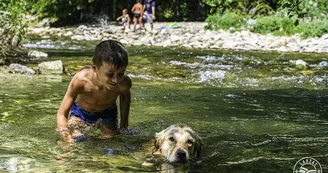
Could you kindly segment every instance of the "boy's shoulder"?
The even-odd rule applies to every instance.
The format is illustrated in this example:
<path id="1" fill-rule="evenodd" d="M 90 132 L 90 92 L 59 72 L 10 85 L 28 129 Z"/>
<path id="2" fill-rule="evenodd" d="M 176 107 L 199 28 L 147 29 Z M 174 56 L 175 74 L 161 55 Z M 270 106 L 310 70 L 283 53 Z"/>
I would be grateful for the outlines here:
<path id="1" fill-rule="evenodd" d="M 75 74 L 73 78 L 74 82 L 76 82 L 78 84 L 82 85 L 86 83 L 90 83 L 92 78 L 93 72 L 93 71 L 90 66 L 86 66 L 81 69 Z"/>
<path id="2" fill-rule="evenodd" d="M 78 77 L 83 77 L 90 78 L 93 73 L 93 71 L 91 67 L 92 66 L 85 66 L 79 70 L 75 75 Z"/>
<path id="3" fill-rule="evenodd" d="M 130 90 L 130 89 L 132 86 L 132 81 L 130 77 L 126 76 L 124 76 L 124 78 L 122 82 L 120 84 L 119 90 L 124 91 L 122 92 L 129 90 Z"/>

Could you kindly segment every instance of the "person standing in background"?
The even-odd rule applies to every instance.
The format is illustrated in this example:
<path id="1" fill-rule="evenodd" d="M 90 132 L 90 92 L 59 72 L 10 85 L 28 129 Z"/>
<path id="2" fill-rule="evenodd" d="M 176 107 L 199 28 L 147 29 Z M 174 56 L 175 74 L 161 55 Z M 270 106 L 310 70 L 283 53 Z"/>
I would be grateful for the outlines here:
<path id="1" fill-rule="evenodd" d="M 146 16 L 146 21 L 148 24 L 149 22 L 151 26 L 151 30 L 153 30 L 153 21 L 156 19 L 155 14 L 155 8 L 156 4 L 154 0 L 145 0 L 144 3 L 143 8 L 145 18 Z"/>
<path id="2" fill-rule="evenodd" d="M 133 31 L 137 30 L 136 29 L 136 25 L 139 23 L 141 29 L 143 29 L 144 28 L 142 20 L 143 12 L 143 7 L 141 3 L 141 0 L 136 0 L 136 5 L 135 3 L 131 10 L 133 14 L 133 20 L 134 26 Z"/>

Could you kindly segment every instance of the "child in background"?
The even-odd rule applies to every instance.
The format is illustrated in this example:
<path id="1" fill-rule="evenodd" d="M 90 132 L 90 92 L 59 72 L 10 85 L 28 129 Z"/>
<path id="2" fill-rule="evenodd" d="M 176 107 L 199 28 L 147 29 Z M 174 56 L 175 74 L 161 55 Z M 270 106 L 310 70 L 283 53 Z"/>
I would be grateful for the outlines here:
<path id="1" fill-rule="evenodd" d="M 123 9 L 122 12 L 122 16 L 120 16 L 116 19 L 117 21 L 121 20 L 122 22 L 123 27 L 122 30 L 125 30 L 127 26 L 128 29 L 130 29 L 130 22 L 131 20 L 129 16 L 128 11 L 127 9 Z"/>

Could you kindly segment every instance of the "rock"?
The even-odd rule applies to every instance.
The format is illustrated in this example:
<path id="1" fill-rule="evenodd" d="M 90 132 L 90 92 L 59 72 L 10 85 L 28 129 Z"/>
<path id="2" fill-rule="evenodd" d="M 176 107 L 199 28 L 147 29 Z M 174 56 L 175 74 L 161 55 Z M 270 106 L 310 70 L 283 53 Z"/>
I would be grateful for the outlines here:
<path id="1" fill-rule="evenodd" d="M 322 36 L 321 39 L 324 40 L 328 40 L 328 34 L 326 34 Z"/>
<path id="2" fill-rule="evenodd" d="M 88 29 L 88 27 L 84 25 L 80 25 L 78 28 L 77 27 L 75 31 L 78 32 L 82 32 Z"/>
<path id="3" fill-rule="evenodd" d="M 73 32 L 71 31 L 69 31 L 63 34 L 65 36 L 72 36 L 73 34 Z"/>
<path id="4" fill-rule="evenodd" d="M 319 66 L 323 67 L 327 67 L 328 66 L 328 62 L 326 61 L 321 61 L 319 64 Z"/>
<path id="5" fill-rule="evenodd" d="M 10 72 L 13 73 L 28 74 L 35 74 L 35 71 L 32 69 L 20 64 L 12 63 L 14 64 L 10 64 L 9 69 Z"/>
<path id="6" fill-rule="evenodd" d="M 141 30 L 134 32 L 127 30 L 124 33 L 121 29 L 121 26 L 111 25 L 106 25 L 101 27 L 81 25 L 76 28 L 29 28 L 28 32 L 40 35 L 43 38 L 48 38 L 53 35 L 58 35 L 70 37 L 73 40 L 92 40 L 99 41 L 108 39 L 123 40 L 123 44 L 136 45 L 152 45 L 166 47 L 183 47 L 192 48 L 231 49 L 256 50 L 292 52 L 328 52 L 328 34 L 323 35 L 321 38 L 311 38 L 304 40 L 301 39 L 300 34 L 296 34 L 290 37 L 282 36 L 274 36 L 271 34 L 263 35 L 250 32 L 248 29 L 252 27 L 256 21 L 254 20 L 247 20 L 248 26 L 246 29 L 239 32 L 230 33 L 229 30 L 205 30 L 204 27 L 208 24 L 205 22 L 178 22 L 179 28 L 169 28 L 170 23 L 162 23 L 158 22 L 154 23 L 154 30 L 149 31 L 149 25 L 147 25 L 148 29 L 147 31 Z M 234 30 L 232 27 L 230 31 Z"/>
<path id="7" fill-rule="evenodd" d="M 43 52 L 37 51 L 32 51 L 28 52 L 28 57 L 33 58 L 38 58 L 36 59 L 41 58 L 47 58 L 48 56 L 48 54 Z"/>
<path id="8" fill-rule="evenodd" d="M 300 60 L 290 60 L 291 63 L 295 64 L 295 67 L 298 69 L 306 69 L 307 65 L 307 64 L 304 60 L 298 59 Z"/>
<path id="9" fill-rule="evenodd" d="M 154 166 L 154 164 L 150 162 L 145 161 L 145 162 L 142 163 L 142 166 L 146 167 L 150 167 Z"/>
<path id="10" fill-rule="evenodd" d="M 62 61 L 61 60 L 57 60 L 55 61 L 43 62 L 39 64 L 38 65 L 39 69 L 41 74 L 62 74 L 64 70 L 62 63 Z"/>

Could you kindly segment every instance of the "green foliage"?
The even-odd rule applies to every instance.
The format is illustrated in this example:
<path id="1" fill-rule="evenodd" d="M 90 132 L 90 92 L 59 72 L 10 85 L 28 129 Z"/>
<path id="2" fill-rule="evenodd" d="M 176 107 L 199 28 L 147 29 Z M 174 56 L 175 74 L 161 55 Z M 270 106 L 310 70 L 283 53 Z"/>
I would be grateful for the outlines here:
<path id="1" fill-rule="evenodd" d="M 279 6 L 278 12 L 279 11 L 281 11 L 285 13 L 287 17 L 300 19 L 306 17 L 312 17 L 316 16 L 317 17 L 321 17 L 322 13 L 327 15 L 328 11 L 327 7 L 328 5 L 328 1 L 326 0 L 280 0 L 277 5 Z M 300 20 L 296 20 L 296 26 Z"/>
<path id="2" fill-rule="evenodd" d="M 274 33 L 278 33 L 282 32 L 285 35 L 289 35 L 294 33 L 294 28 L 295 28 L 293 19 L 287 18 L 283 18 L 276 16 L 265 16 L 257 19 L 255 24 L 251 31 L 263 34 Z"/>
<path id="3" fill-rule="evenodd" d="M 0 34 L 0 53 L 4 56 L 5 56 L 14 49 L 16 49 L 19 45 L 22 40 L 23 36 L 25 35 L 25 31 L 27 24 L 24 20 L 24 13 L 26 10 L 26 1 L 22 0 L 9 0 L 4 2 L 0 3 L 0 29 L 1 27 Z"/>
<path id="4" fill-rule="evenodd" d="M 235 13 L 232 13 L 228 12 L 221 16 L 222 15 L 211 15 L 205 20 L 209 23 L 208 24 L 207 28 L 212 29 L 228 29 L 232 27 L 237 28 L 239 28 L 244 25 L 243 17 L 242 16 Z"/>
<path id="5" fill-rule="evenodd" d="M 62 19 L 68 23 L 75 21 L 79 21 L 78 20 L 81 16 L 82 12 L 87 10 L 87 8 L 88 4 L 93 2 L 94 1 L 89 2 L 89 0 L 68 0 L 70 1 L 64 0 L 52 0 L 46 4 L 45 9 L 42 13 L 44 17 L 52 18 L 56 20 L 60 20 L 61 23 Z"/>
<path id="6" fill-rule="evenodd" d="M 294 24 L 295 22 L 290 18 L 282 18 L 280 22 L 281 22 L 281 26 L 280 24 L 282 30 L 284 33 L 284 35 L 289 35 L 294 34 L 294 30 L 295 26 Z"/>
<path id="7" fill-rule="evenodd" d="M 262 34 L 266 34 L 271 32 L 278 31 L 280 28 L 280 22 L 281 18 L 274 16 L 265 16 L 257 19 L 255 24 L 253 28 L 250 30 L 253 32 L 261 33 Z"/>
<path id="8" fill-rule="evenodd" d="M 295 23 L 297 25 L 299 21 L 298 19 L 305 17 L 320 17 L 328 14 L 328 0 L 201 0 L 211 8 L 211 13 L 216 13 L 223 14 L 227 11 L 229 11 L 244 15 L 257 16 L 261 16 L 270 15 L 274 13 L 274 11 L 279 12 L 283 12 L 285 17 L 296 18 Z"/>
<path id="9" fill-rule="evenodd" d="M 321 19 L 315 20 L 311 22 L 305 22 L 301 23 L 297 26 L 295 25 L 295 21 L 292 19 L 288 18 L 284 18 L 276 16 L 263 16 L 265 17 L 261 17 L 256 20 L 256 24 L 254 26 L 251 30 L 253 32 L 261 33 L 262 34 L 273 33 L 276 35 L 289 35 L 297 33 L 300 33 L 301 37 L 304 39 L 311 37 L 320 37 L 323 35 L 328 33 L 328 21 L 324 19 Z"/>
<path id="10" fill-rule="evenodd" d="M 20 49 L 20 44 L 24 38 L 26 33 L 26 29 L 30 21 L 42 10 L 42 4 L 38 3 L 44 1 L 39 0 L 28 0 L 30 1 L 22 0 L 3 0 L 0 4 L 0 53 L 4 56 L 11 54 Z"/>
<path id="11" fill-rule="evenodd" d="M 243 15 L 247 15 L 249 14 L 254 16 L 255 15 L 262 15 L 271 14 L 273 11 L 272 7 L 269 5 L 271 1 L 265 0 L 203 0 L 204 4 L 205 3 L 211 7 L 211 11 L 212 13 L 216 13 L 223 14 L 228 11 Z"/>
<path id="12" fill-rule="evenodd" d="M 268 2 L 264 0 L 259 0 L 261 1 L 257 1 L 254 3 L 252 3 L 251 8 L 249 12 L 252 16 L 256 16 L 267 15 L 274 13 L 274 11 L 272 7 L 270 6 Z"/>
<path id="13" fill-rule="evenodd" d="M 323 14 L 326 15 L 328 15 L 328 1 L 326 0 L 307 0 L 304 4 L 303 10 L 305 14 L 306 13 L 308 17 L 317 17 L 321 18 Z"/>
<path id="14" fill-rule="evenodd" d="M 291 18 L 295 16 L 298 20 L 299 17 L 304 17 L 305 15 L 301 7 L 303 5 L 301 4 L 305 2 L 304 0 L 281 0 L 280 2 L 279 0 L 280 9 L 284 9 L 286 12 L 287 17 Z"/>
<path id="15" fill-rule="evenodd" d="M 326 20 L 317 20 L 307 23 L 303 23 L 298 26 L 295 30 L 297 31 L 294 31 L 300 33 L 302 38 L 305 39 L 311 37 L 320 37 L 323 35 L 328 33 L 328 21 Z"/>

